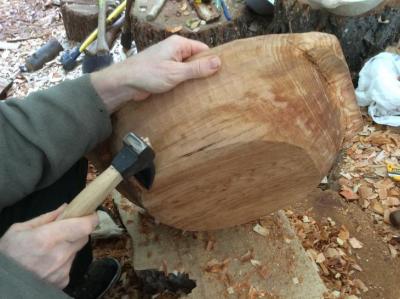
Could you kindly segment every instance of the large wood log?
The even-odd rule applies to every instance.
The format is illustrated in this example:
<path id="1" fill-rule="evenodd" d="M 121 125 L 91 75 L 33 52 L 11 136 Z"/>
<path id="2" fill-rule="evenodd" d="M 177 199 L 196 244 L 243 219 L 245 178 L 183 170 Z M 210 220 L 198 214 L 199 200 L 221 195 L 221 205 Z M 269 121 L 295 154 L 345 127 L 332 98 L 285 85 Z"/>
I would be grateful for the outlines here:
<path id="1" fill-rule="evenodd" d="M 307 4 L 307 0 L 275 0 L 275 12 L 274 19 L 268 31 L 272 33 L 293 33 L 315 31 L 327 32 L 337 36 L 341 44 L 347 62 L 352 73 L 353 80 L 357 78 L 357 75 L 366 59 L 369 58 L 382 51 L 388 46 L 397 42 L 400 38 L 400 1 L 396 0 L 386 0 L 379 6 L 365 14 L 358 16 L 349 17 L 336 15 L 323 10 L 313 9 Z"/>
<path id="2" fill-rule="evenodd" d="M 146 18 L 148 12 L 157 0 L 136 0 L 132 11 L 132 31 L 137 48 L 141 50 L 151 45 L 160 41 L 173 34 L 178 34 L 190 38 L 202 41 L 210 46 L 215 46 L 237 39 L 265 34 L 272 18 L 259 16 L 251 12 L 246 6 L 244 2 L 230 0 L 226 0 L 232 20 L 228 21 L 222 12 L 220 18 L 216 21 L 200 25 L 192 29 L 187 26 L 188 22 L 198 19 L 196 12 L 188 0 L 176 1 L 167 1 L 160 13 L 155 20 L 148 21 Z"/>
<path id="3" fill-rule="evenodd" d="M 156 153 L 156 164 L 157 172 L 153 188 L 149 193 L 138 189 L 133 180 L 120 185 L 119 190 L 142 206 L 155 218 L 165 224 L 186 230 L 207 230 L 227 227 L 253 220 L 303 199 L 314 188 L 329 171 L 344 140 L 349 137 L 361 127 L 361 121 L 349 72 L 337 39 L 331 35 L 319 33 L 272 35 L 239 40 L 214 48 L 208 52 L 221 56 L 223 64 L 221 71 L 209 78 L 188 81 L 168 93 L 157 95 L 142 103 L 132 102 L 113 115 L 113 133 L 107 151 L 97 153 L 97 165 L 101 168 L 108 165 L 112 156 L 120 149 L 124 135 L 131 130 L 144 137 L 148 137 Z"/>

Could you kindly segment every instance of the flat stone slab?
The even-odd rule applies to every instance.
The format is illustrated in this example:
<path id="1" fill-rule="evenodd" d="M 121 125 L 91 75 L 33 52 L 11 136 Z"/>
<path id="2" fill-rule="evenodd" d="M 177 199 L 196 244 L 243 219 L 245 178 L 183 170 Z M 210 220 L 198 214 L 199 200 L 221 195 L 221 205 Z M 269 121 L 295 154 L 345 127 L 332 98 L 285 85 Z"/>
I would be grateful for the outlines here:
<path id="1" fill-rule="evenodd" d="M 137 208 L 125 199 L 117 198 L 116 201 L 122 220 L 133 240 L 134 266 L 137 270 L 153 268 L 166 270 L 167 272 L 182 271 L 189 273 L 190 278 L 196 280 L 197 286 L 187 298 L 199 299 L 212 298 L 309 298 L 322 298 L 326 288 L 319 276 L 317 267 L 308 256 L 302 246 L 283 211 L 279 211 L 256 222 L 227 229 L 209 232 L 183 232 L 166 226 L 153 223 L 152 220 L 140 215 Z M 256 224 L 262 226 L 261 234 L 254 231 Z"/>

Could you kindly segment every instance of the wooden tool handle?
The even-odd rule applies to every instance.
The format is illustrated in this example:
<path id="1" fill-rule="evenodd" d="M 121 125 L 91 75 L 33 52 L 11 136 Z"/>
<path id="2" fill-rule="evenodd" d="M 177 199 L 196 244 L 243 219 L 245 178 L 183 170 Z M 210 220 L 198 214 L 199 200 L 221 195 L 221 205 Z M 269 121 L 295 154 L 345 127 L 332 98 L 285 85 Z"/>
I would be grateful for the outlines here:
<path id="1" fill-rule="evenodd" d="M 98 27 L 97 48 L 97 53 L 107 53 L 109 50 L 109 48 L 106 41 L 106 12 L 107 4 L 106 0 L 99 0 L 99 6 L 98 23 Z"/>
<path id="2" fill-rule="evenodd" d="M 104 201 L 107 196 L 123 179 L 120 173 L 112 166 L 110 166 L 99 176 L 82 191 L 79 193 L 67 207 L 59 219 L 64 219 L 85 216 L 90 214 L 94 212 L 99 205 Z"/>

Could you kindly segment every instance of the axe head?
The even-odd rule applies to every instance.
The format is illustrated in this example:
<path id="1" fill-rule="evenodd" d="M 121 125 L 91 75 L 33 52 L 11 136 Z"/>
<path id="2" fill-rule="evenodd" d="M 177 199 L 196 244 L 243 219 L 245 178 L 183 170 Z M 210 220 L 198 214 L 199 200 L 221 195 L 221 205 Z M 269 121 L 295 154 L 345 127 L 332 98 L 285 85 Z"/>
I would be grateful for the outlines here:
<path id="1" fill-rule="evenodd" d="M 150 189 L 154 180 L 155 174 L 155 167 L 154 162 L 155 154 L 152 148 L 144 141 L 134 133 L 130 132 L 125 137 L 123 140 L 123 147 L 120 151 L 114 158 L 111 164 L 117 169 L 124 178 L 134 176 L 141 186 L 147 189 Z"/>

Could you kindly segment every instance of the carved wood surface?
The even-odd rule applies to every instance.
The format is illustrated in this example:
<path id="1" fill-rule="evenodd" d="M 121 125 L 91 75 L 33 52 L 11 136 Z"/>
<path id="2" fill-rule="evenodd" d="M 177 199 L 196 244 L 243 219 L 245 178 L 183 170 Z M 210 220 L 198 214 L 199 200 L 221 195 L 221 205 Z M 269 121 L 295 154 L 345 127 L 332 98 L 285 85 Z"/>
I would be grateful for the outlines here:
<path id="1" fill-rule="evenodd" d="M 329 171 L 345 138 L 351 137 L 361 126 L 360 114 L 355 101 L 354 91 L 348 69 L 338 42 L 334 36 L 320 33 L 286 35 L 269 35 L 235 41 L 209 50 L 222 58 L 222 70 L 212 77 L 188 81 L 168 93 L 157 95 L 146 101 L 130 103 L 113 115 L 113 134 L 109 144 L 110 151 L 97 155 L 97 160 L 102 160 L 105 166 L 122 145 L 122 139 L 128 131 L 133 131 L 143 137 L 148 137 L 156 153 L 157 175 L 151 192 L 139 192 L 133 183 L 126 182 L 119 187 L 122 192 L 138 202 L 153 216 L 162 223 L 186 230 L 207 230 L 228 227 L 250 221 L 303 199 L 321 180 Z"/>

